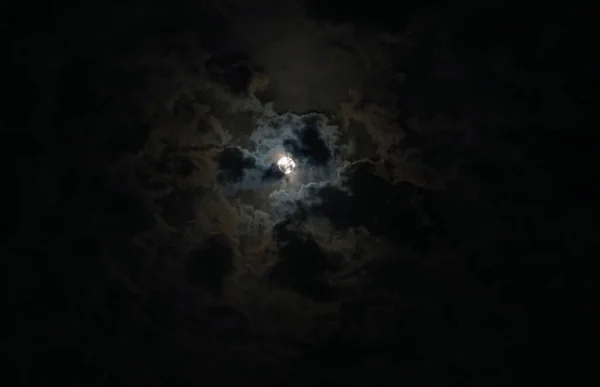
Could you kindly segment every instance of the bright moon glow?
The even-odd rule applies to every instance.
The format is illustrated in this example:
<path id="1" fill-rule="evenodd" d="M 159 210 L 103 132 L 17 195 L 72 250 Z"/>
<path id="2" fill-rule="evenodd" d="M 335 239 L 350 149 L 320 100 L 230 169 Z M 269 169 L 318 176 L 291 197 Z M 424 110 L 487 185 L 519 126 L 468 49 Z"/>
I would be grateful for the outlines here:
<path id="1" fill-rule="evenodd" d="M 287 157 L 281 157 L 277 162 L 277 164 L 280 170 L 285 174 L 290 174 L 295 168 L 295 163 L 291 158 Z"/>

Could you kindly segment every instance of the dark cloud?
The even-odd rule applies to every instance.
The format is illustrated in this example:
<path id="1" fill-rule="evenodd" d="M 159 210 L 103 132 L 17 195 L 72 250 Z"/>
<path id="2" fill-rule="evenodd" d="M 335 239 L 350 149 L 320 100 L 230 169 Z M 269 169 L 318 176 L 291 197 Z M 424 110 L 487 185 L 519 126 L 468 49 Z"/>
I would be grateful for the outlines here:
<path id="1" fill-rule="evenodd" d="M 285 175 L 277 165 L 277 163 L 273 163 L 265 169 L 261 178 L 265 181 L 279 180 L 283 178 Z"/>
<path id="2" fill-rule="evenodd" d="M 284 139 L 283 144 L 284 148 L 291 154 L 300 159 L 305 158 L 309 164 L 320 166 L 325 165 L 332 159 L 332 151 L 319 132 L 318 127 L 318 116 L 307 116 L 303 120 L 306 126 L 294 129 L 295 138 L 289 139 Z"/>
<path id="3" fill-rule="evenodd" d="M 280 115 L 272 116 L 262 120 L 261 124 L 249 137 L 256 147 L 256 153 L 267 154 L 276 149 L 287 150 L 299 159 L 304 158 L 316 165 L 322 166 L 332 159 L 334 151 L 337 147 L 336 143 L 339 137 L 339 132 L 337 126 L 330 124 L 328 117 L 323 114 L 317 113 L 297 114 L 288 113 Z"/>
<path id="4" fill-rule="evenodd" d="M 196 190 L 191 190 L 175 190 L 170 193 L 159 201 L 159 203 L 162 207 L 162 215 L 167 223 L 176 227 L 182 226 L 194 219 L 194 203 L 197 197 L 198 197 L 202 194 Z"/>
<path id="5" fill-rule="evenodd" d="M 186 272 L 189 279 L 192 283 L 208 291 L 215 296 L 220 296 L 223 288 L 223 283 L 225 276 L 229 274 L 233 268 L 233 252 L 225 237 L 218 236 L 214 236 L 206 240 L 200 248 L 192 251 L 185 265 Z"/>
<path id="6" fill-rule="evenodd" d="M 246 93 L 251 83 L 254 71 L 250 62 L 248 55 L 243 53 L 230 53 L 226 54 L 216 54 L 206 61 L 205 65 L 208 74 L 211 79 L 227 86 L 232 92 L 237 94 Z"/>
<path id="7" fill-rule="evenodd" d="M 224 183 L 229 182 L 239 182 L 243 180 L 247 174 L 247 171 L 256 167 L 256 158 L 243 149 L 237 147 L 235 148 L 226 148 L 217 156 L 217 160 L 220 171 L 219 180 Z"/>
<path id="8" fill-rule="evenodd" d="M 377 27 L 389 32 L 401 32 L 405 29 L 410 18 L 418 8 L 423 7 L 432 2 L 431 0 L 421 2 L 413 1 L 402 2 L 394 12 L 389 12 L 389 4 L 384 0 L 378 0 L 370 2 L 368 6 L 362 3 L 347 3 L 342 1 L 336 0 L 324 2 L 317 0 L 307 0 L 307 9 L 310 15 L 317 18 L 340 24 L 351 22 L 355 25 L 366 27 L 377 25 Z"/>
<path id="9" fill-rule="evenodd" d="M 269 195 L 269 198 L 271 206 L 271 210 L 277 219 L 287 219 L 301 216 L 304 210 L 302 203 L 297 197 L 298 196 L 282 190 L 277 190 Z"/>
<path id="10" fill-rule="evenodd" d="M 324 301 L 332 299 L 335 295 L 335 290 L 327 281 L 328 276 L 336 267 L 336 261 L 340 261 L 331 253 L 326 253 L 309 234 L 295 226 L 294 222 L 282 222 L 275 227 L 274 231 L 279 258 L 276 265 L 269 274 L 270 281 L 284 288 L 293 289 L 301 294 L 318 301 Z"/>
<path id="11" fill-rule="evenodd" d="M 277 214 L 285 219 L 301 220 L 311 216 L 321 216 L 327 218 L 335 228 L 342 229 L 364 226 L 374 235 L 393 236 L 397 242 L 415 246 L 427 246 L 433 231 L 427 223 L 428 215 L 420 203 L 423 190 L 407 182 L 392 184 L 374 174 L 374 165 L 368 162 L 355 164 L 351 169 L 344 172 L 341 183 L 312 183 L 304 185 L 296 192 L 275 191 L 270 197 L 272 205 Z"/>
<path id="12" fill-rule="evenodd" d="M 227 194 L 231 195 L 241 191 L 261 189 L 280 180 L 285 176 L 279 169 L 274 161 L 269 164 L 259 162 L 256 156 L 244 149 L 238 147 L 234 148 L 226 148 L 217 156 L 217 160 L 219 171 L 217 178 Z"/>
<path id="13" fill-rule="evenodd" d="M 297 190 L 276 190 L 269 195 L 269 199 L 272 211 L 277 219 L 297 219 L 295 220 L 305 219 L 310 213 L 311 209 L 321 203 L 321 199 L 319 195 L 320 191 L 325 190 L 330 186 L 330 182 L 322 182 L 318 183 L 312 182 L 313 183 L 304 184 Z M 338 187 L 332 189 L 341 191 Z"/>
<path id="14" fill-rule="evenodd" d="M 175 149 L 166 146 L 155 165 L 156 172 L 167 174 L 173 176 L 187 177 L 195 171 L 196 167 L 188 158 L 181 155 L 177 155 Z"/>

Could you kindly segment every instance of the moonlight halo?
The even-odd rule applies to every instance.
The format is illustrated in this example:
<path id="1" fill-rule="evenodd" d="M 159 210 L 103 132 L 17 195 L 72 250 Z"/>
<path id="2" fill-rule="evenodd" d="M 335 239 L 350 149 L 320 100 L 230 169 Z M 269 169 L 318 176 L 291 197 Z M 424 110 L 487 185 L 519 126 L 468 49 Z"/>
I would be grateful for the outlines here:
<path id="1" fill-rule="evenodd" d="M 281 171 L 282 172 L 287 175 L 293 172 L 296 166 L 295 163 L 290 157 L 284 156 L 285 157 L 281 157 L 277 162 L 277 165 Z"/>

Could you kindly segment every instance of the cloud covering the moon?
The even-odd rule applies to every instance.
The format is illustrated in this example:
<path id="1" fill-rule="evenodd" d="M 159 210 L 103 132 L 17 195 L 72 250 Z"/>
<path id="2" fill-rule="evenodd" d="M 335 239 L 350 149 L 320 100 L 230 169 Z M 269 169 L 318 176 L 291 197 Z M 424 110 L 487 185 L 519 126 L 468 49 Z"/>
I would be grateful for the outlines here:
<path id="1" fill-rule="evenodd" d="M 277 160 L 286 155 L 291 156 L 296 164 L 295 173 L 285 179 L 286 185 L 299 188 L 304 184 L 335 180 L 341 166 L 340 152 L 337 142 L 339 138 L 339 128 L 329 123 L 329 119 L 324 114 L 310 113 L 298 115 L 291 112 L 266 118 L 262 117 L 256 120 L 257 128 L 249 134 L 250 149 L 235 147 L 225 148 L 217 157 L 219 168 L 219 180 L 225 192 L 230 195 L 238 191 L 259 189 L 267 186 L 275 188 L 284 184 L 284 175 L 276 166 Z"/>

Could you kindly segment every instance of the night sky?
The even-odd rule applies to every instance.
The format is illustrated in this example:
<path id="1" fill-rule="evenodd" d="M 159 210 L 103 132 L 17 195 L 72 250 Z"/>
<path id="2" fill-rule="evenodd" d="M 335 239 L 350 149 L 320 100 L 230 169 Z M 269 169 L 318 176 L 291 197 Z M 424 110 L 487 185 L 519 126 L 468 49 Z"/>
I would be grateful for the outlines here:
<path id="1" fill-rule="evenodd" d="M 591 121 L 598 67 L 593 62 L 592 15 L 569 2 L 467 1 L 190 0 L 132 1 L 93 1 L 57 6 L 12 1 L 0 11 L 3 28 L 4 153 L 12 160 L 4 183 L 7 230 L 2 248 L 5 295 L 3 351 L 10 385 L 113 386 L 544 386 L 573 383 L 587 377 L 597 359 L 597 329 L 591 317 L 596 306 L 598 188 L 596 184 L 600 136 Z M 297 169 L 285 176 L 275 164 L 281 156 L 292 157 Z"/>

